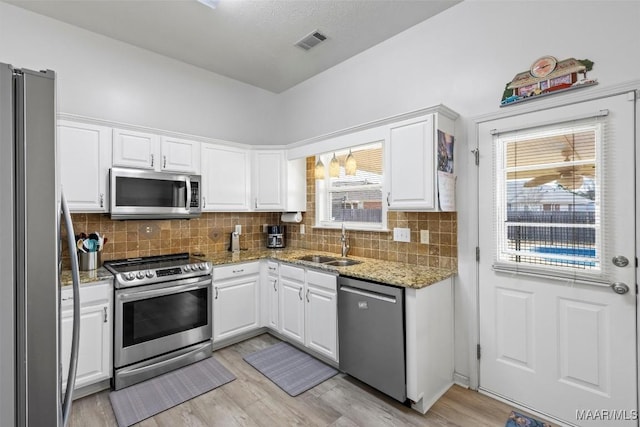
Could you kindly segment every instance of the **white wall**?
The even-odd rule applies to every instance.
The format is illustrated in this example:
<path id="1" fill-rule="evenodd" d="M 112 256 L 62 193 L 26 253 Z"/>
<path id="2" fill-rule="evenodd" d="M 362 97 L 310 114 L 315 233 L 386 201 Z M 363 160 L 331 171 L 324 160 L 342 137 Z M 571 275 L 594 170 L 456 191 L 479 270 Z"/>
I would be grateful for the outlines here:
<path id="1" fill-rule="evenodd" d="M 22 68 L 41 69 L 52 69 L 57 72 L 58 108 L 60 112 L 238 142 L 256 144 L 269 143 L 276 127 L 275 94 L 97 34 L 0 2 L 0 61 Z"/>
<path id="2" fill-rule="evenodd" d="M 470 376 L 474 353 L 469 347 L 469 338 L 474 339 L 477 330 L 476 319 L 469 318 L 474 300 L 476 275 L 475 250 L 477 235 L 476 215 L 472 208 L 476 199 L 476 169 L 469 151 L 476 143 L 470 117 L 498 111 L 505 84 L 540 56 L 552 55 L 561 60 L 570 57 L 593 60 L 596 65 L 588 77 L 596 77 L 602 86 L 638 79 L 640 66 L 640 1 L 482 1 L 466 0 L 442 13 L 284 92 L 279 99 L 284 120 L 279 139 L 285 142 L 299 141 L 382 118 L 443 103 L 461 114 L 460 128 L 457 133 L 456 162 L 458 181 L 458 233 L 459 273 L 456 284 L 456 372 L 463 376 Z"/>

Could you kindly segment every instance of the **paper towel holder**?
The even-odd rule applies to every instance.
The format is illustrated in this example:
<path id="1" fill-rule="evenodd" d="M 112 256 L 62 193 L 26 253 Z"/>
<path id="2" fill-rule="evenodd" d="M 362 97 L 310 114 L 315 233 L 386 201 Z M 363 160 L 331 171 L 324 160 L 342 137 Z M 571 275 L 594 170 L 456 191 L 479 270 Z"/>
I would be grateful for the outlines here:
<path id="1" fill-rule="evenodd" d="M 302 213 L 300 212 L 286 212 L 281 215 L 281 222 L 288 223 L 298 223 L 302 222 Z"/>

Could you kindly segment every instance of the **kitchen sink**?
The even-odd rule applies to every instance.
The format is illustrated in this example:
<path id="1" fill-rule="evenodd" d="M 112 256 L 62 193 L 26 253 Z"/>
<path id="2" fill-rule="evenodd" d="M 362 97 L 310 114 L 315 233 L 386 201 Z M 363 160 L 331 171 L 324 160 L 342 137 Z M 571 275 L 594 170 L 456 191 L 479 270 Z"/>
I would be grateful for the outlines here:
<path id="1" fill-rule="evenodd" d="M 336 258 L 322 255 L 307 255 L 302 257 L 298 258 L 299 260 L 308 261 L 319 263 L 326 263 L 337 260 Z"/>
<path id="2" fill-rule="evenodd" d="M 327 262 L 325 263 L 326 265 L 337 266 L 349 266 L 359 264 L 362 262 L 357 260 L 351 259 L 335 259 L 337 260 Z"/>

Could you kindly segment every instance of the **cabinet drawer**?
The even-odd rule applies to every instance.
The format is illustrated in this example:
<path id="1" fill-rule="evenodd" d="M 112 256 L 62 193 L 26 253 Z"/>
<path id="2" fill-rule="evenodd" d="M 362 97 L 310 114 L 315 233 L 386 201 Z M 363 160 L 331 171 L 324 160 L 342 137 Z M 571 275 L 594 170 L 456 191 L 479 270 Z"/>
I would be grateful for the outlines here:
<path id="1" fill-rule="evenodd" d="M 108 302 L 110 299 L 112 290 L 110 282 L 100 282 L 100 283 L 89 285 L 80 285 L 80 303 L 82 307 L 100 302 Z M 70 308 L 73 306 L 73 291 L 72 286 L 65 286 L 61 291 L 61 309 Z"/>
<path id="2" fill-rule="evenodd" d="M 287 278 L 298 281 L 304 282 L 305 278 L 305 273 L 303 268 L 284 264 L 280 266 L 280 273 L 281 277 Z"/>
<path id="3" fill-rule="evenodd" d="M 218 267 L 214 267 L 213 276 L 213 280 L 217 281 L 225 279 L 243 276 L 255 274 L 259 274 L 259 262 L 250 262 L 252 263 L 235 264 L 224 266 Z"/>
<path id="4" fill-rule="evenodd" d="M 307 283 L 313 285 L 320 287 L 325 288 L 334 292 L 338 291 L 337 290 L 337 276 L 325 273 L 321 273 L 313 270 L 307 270 Z"/>
<path id="5" fill-rule="evenodd" d="M 267 274 L 272 275 L 278 275 L 279 269 L 279 263 L 272 261 L 267 261 Z"/>

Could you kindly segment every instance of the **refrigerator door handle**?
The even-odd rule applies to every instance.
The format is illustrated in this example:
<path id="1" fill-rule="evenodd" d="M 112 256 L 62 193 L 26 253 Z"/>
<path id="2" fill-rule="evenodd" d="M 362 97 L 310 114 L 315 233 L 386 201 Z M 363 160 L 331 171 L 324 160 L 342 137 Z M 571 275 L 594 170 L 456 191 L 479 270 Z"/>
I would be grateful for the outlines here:
<path id="1" fill-rule="evenodd" d="M 71 354 L 68 373 L 66 389 L 62 409 L 62 427 L 66 427 L 70 418 L 71 406 L 77 371 L 77 367 L 79 348 L 80 316 L 79 275 L 78 258 L 76 250 L 75 237 L 72 220 L 66 200 L 63 193 L 61 191 L 61 206 L 67 232 L 67 237 L 71 264 L 73 288 L 73 329 L 71 345 Z"/>

